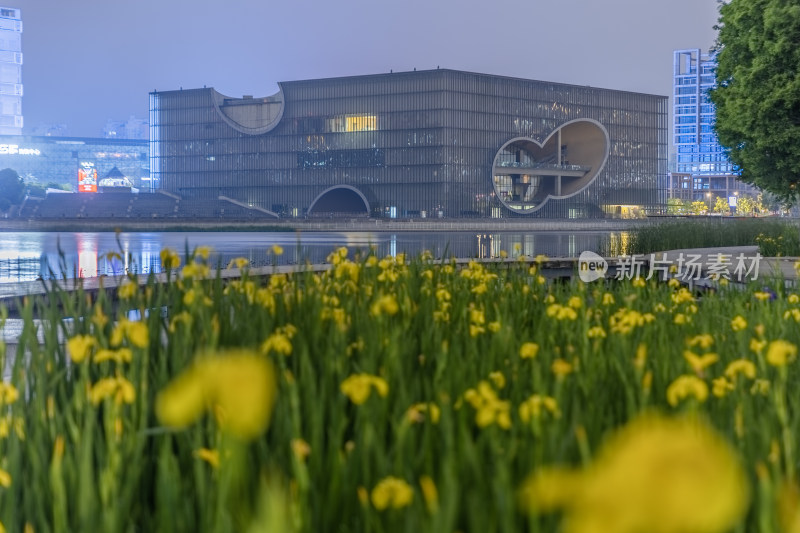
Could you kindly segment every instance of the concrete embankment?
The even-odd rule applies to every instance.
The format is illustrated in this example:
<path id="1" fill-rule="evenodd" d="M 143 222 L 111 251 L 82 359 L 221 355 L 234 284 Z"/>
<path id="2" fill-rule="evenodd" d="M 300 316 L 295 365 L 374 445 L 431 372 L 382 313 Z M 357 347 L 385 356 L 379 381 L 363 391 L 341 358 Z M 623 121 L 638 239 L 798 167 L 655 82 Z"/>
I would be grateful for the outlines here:
<path id="1" fill-rule="evenodd" d="M 586 231 L 624 231 L 664 221 L 658 218 L 625 220 L 621 219 L 392 219 L 333 218 L 329 219 L 290 219 L 230 220 L 208 219 L 204 220 L 128 219 L 78 219 L 38 220 L 6 219 L 0 220 L 0 231 L 64 232 L 145 231 L 151 232 L 170 231 L 324 231 L 347 232 L 449 232 L 468 231 L 491 232 Z"/>

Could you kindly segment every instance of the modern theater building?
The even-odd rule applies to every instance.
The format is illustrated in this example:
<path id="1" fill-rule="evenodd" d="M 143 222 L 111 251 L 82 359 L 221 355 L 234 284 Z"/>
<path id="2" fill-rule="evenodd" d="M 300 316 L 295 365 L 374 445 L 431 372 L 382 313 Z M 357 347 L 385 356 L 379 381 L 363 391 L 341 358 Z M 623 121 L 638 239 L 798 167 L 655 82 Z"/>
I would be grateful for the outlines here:
<path id="1" fill-rule="evenodd" d="M 396 218 L 415 217 L 506 217 L 535 216 L 572 218 L 639 215 L 662 208 L 666 199 L 658 184 L 665 181 L 667 170 L 668 97 L 440 69 L 279 83 L 279 92 L 267 97 L 230 98 L 210 88 L 151 93 L 150 169 L 155 186 L 184 198 L 228 198 L 287 217 L 353 215 Z"/>

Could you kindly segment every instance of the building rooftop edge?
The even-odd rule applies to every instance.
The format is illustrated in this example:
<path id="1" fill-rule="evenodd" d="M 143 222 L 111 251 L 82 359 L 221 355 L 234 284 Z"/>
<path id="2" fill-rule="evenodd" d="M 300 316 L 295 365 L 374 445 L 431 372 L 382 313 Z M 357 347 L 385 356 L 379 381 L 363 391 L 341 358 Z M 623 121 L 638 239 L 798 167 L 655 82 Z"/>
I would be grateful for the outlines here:
<path id="1" fill-rule="evenodd" d="M 15 139 L 25 139 L 30 141 L 43 142 L 48 142 L 54 144 L 102 144 L 136 144 L 149 145 L 149 139 L 130 139 L 114 138 L 92 137 L 73 137 L 30 135 L 23 134 L 21 135 L 8 135 L 0 134 L 0 140 Z"/>
<path id="2" fill-rule="evenodd" d="M 650 96 L 665 99 L 669 99 L 668 95 L 638 92 L 634 91 L 559 82 L 483 73 L 445 68 L 377 73 L 369 74 L 315 78 L 278 82 L 279 86 L 285 85 L 304 84 L 316 82 L 361 79 L 371 78 L 375 79 L 402 76 L 414 76 L 429 75 L 437 73 L 451 73 L 489 78 L 506 79 L 521 82 L 528 82 L 549 84 L 567 87 L 585 88 L 622 93 Z M 190 89 L 177 89 L 162 91 L 153 91 L 149 94 L 169 93 L 185 91 L 204 90 L 216 90 L 212 87 Z M 228 98 L 236 98 L 226 95 L 222 95 Z"/>

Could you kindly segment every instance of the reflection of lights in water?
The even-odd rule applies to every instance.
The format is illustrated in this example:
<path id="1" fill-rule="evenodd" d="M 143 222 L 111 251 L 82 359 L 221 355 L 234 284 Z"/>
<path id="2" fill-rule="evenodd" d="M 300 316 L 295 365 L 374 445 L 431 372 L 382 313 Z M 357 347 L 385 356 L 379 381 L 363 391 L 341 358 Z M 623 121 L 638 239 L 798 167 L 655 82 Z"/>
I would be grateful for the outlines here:
<path id="1" fill-rule="evenodd" d="M 477 251 L 476 258 L 487 258 L 494 255 L 495 249 L 499 249 L 500 241 L 499 236 L 488 234 L 477 234 Z"/>
<path id="2" fill-rule="evenodd" d="M 578 232 L 572 237 L 565 231 L 515 232 L 497 231 L 493 234 L 467 232 L 351 232 L 329 233 L 318 232 L 261 234 L 224 232 L 218 233 L 165 233 L 151 232 L 114 234 L 108 233 L 82 234 L 22 234 L 0 233 L 0 282 L 32 281 L 39 275 L 46 278 L 73 277 L 82 269 L 85 277 L 94 270 L 86 267 L 99 258 L 98 274 L 119 275 L 125 271 L 145 275 L 160 272 L 160 252 L 165 246 L 175 250 L 182 256 L 188 244 L 189 251 L 202 243 L 214 249 L 208 263 L 215 268 L 219 262 L 224 268 L 233 257 L 247 257 L 254 260 L 254 266 L 309 262 L 322 264 L 333 249 L 347 245 L 352 259 L 357 250 L 365 251 L 371 246 L 376 246 L 376 253 L 395 255 L 406 251 L 411 258 L 427 248 L 437 257 L 482 258 L 500 255 L 500 251 L 532 258 L 539 254 L 562 258 L 568 253 L 592 250 L 606 255 L 612 238 L 617 250 L 631 241 L 630 233 L 611 233 L 606 231 Z M 111 251 L 119 253 L 122 260 L 116 264 L 109 258 L 104 262 L 100 255 Z M 273 244 L 280 244 L 286 252 L 280 257 L 268 252 Z M 62 275 L 57 246 L 60 239 L 66 270 Z M 12 264 L 4 264 L 3 258 L 12 258 Z"/>
<path id="3" fill-rule="evenodd" d="M 98 273 L 102 275 L 120 276 L 126 272 L 122 256 L 118 256 L 119 252 L 103 252 L 98 259 Z"/>
<path id="4" fill-rule="evenodd" d="M 150 251 L 143 251 L 140 256 L 139 260 L 137 261 L 138 267 L 142 274 L 149 274 L 151 271 L 151 266 L 153 262 L 154 256 Z"/>
<path id="5" fill-rule="evenodd" d="M 78 252 L 78 277 L 96 277 L 98 273 L 98 265 L 97 234 L 91 233 L 77 233 L 76 236 Z"/>
<path id="6" fill-rule="evenodd" d="M 371 233 L 362 234 L 358 233 L 345 233 L 344 238 L 345 246 L 359 246 L 371 244 L 376 244 L 379 240 L 376 236 Z M 396 240 L 397 236 L 393 234 L 393 238 Z"/>
<path id="7" fill-rule="evenodd" d="M 617 234 L 613 233 L 609 234 L 609 249 L 606 253 L 612 256 L 616 256 L 629 255 L 630 237 L 630 232 L 621 232 Z"/>
<path id="8" fill-rule="evenodd" d="M 502 243 L 499 235 L 489 235 L 489 242 L 491 253 L 491 257 L 497 257 L 500 255 L 501 245 Z"/>
<path id="9" fill-rule="evenodd" d="M 161 273 L 160 255 L 161 249 L 165 246 L 162 242 L 161 234 L 147 234 L 144 239 L 140 242 L 140 246 L 141 250 L 138 256 L 134 255 L 132 261 L 136 264 L 132 267 L 142 274 Z"/>
<path id="10" fill-rule="evenodd" d="M 13 251 L 0 251 L 0 261 L 11 261 L 22 260 L 39 259 L 40 254 L 32 252 L 21 252 L 17 253 Z"/>
<path id="11" fill-rule="evenodd" d="M 122 273 L 126 273 L 129 272 L 130 266 L 130 249 L 131 251 L 130 234 L 121 234 L 119 238 L 119 244 L 122 246 L 120 251 L 122 262 Z"/>
<path id="12" fill-rule="evenodd" d="M 97 252 L 83 251 L 79 253 L 78 260 L 78 277 L 97 277 Z"/>
<path id="13" fill-rule="evenodd" d="M 24 281 L 36 278 L 41 269 L 41 257 L 25 253 L 15 257 L 13 254 L 4 254 L 0 255 L 0 282 Z"/>
<path id="14" fill-rule="evenodd" d="M 535 243 L 535 238 L 533 234 L 525 235 L 524 239 L 523 254 L 529 257 L 534 257 Z"/>
<path id="15" fill-rule="evenodd" d="M 620 232 L 620 241 L 621 249 L 622 253 L 628 253 L 630 244 L 630 232 Z"/>
<path id="16" fill-rule="evenodd" d="M 0 236 L 0 283 L 34 280 L 43 272 L 47 272 L 47 258 L 42 256 L 41 250 L 44 239 L 42 233 L 2 232 Z M 43 259 L 45 266 L 41 266 Z"/>

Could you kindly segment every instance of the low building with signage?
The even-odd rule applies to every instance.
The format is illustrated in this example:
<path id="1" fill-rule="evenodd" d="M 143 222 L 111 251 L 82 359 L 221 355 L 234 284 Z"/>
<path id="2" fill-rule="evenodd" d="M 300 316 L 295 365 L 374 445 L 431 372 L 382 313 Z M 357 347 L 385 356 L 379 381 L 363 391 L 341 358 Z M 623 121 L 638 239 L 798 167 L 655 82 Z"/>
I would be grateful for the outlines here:
<path id="1" fill-rule="evenodd" d="M 37 136 L 0 136 L 0 168 L 12 168 L 28 183 L 38 184 L 43 186 L 52 183 L 68 186 L 69 190 L 81 192 L 97 192 L 98 177 L 104 177 L 116 167 L 117 171 L 129 180 L 134 187 L 144 191 L 153 190 L 153 183 L 150 179 L 149 162 L 149 141 L 141 140 Z"/>
<path id="2" fill-rule="evenodd" d="M 668 97 L 442 69 L 431 70 L 278 83 L 279 91 L 272 96 L 231 98 L 209 88 L 150 93 L 151 169 L 153 179 L 163 191 L 188 199 L 215 199 L 223 197 L 286 217 L 353 215 L 394 218 L 522 217 L 531 216 L 574 218 L 642 215 L 663 210 L 666 202 L 668 117 Z"/>

